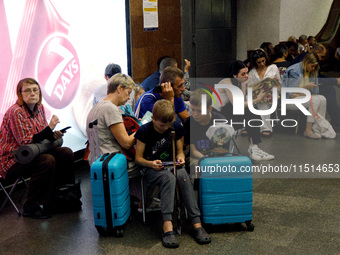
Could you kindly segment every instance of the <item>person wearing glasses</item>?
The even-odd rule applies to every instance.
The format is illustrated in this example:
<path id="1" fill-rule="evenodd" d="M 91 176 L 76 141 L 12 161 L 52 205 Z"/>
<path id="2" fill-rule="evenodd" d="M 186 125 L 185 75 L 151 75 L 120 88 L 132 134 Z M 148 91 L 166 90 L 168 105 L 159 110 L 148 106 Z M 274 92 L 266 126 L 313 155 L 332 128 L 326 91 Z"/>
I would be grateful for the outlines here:
<path id="1" fill-rule="evenodd" d="M 38 82 L 31 78 L 26 78 L 19 81 L 16 91 L 18 99 L 5 113 L 1 127 L 0 138 L 0 175 L 11 182 L 22 176 L 31 178 L 29 184 L 27 199 L 23 206 L 23 216 L 39 219 L 45 219 L 51 216 L 47 208 L 51 205 L 51 200 L 55 187 L 64 184 L 71 184 L 75 182 L 73 167 L 74 157 L 72 150 L 66 147 L 58 147 L 36 156 L 30 163 L 26 164 L 19 163 L 14 156 L 14 151 L 18 149 L 20 146 L 40 142 L 46 139 L 53 141 L 62 138 L 63 132 L 54 129 L 59 122 L 59 118 L 54 114 L 48 124 L 46 117 L 44 107 L 42 104 L 42 95 L 40 86 Z"/>
<path id="2" fill-rule="evenodd" d="M 123 148 L 127 150 L 135 145 L 135 133 L 129 134 L 128 133 L 125 128 L 122 115 L 120 111 L 120 106 L 124 105 L 130 98 L 130 94 L 135 87 L 135 83 L 130 76 L 121 73 L 117 73 L 108 80 L 107 92 L 107 96 L 96 104 L 92 108 L 88 114 L 86 122 L 86 130 L 89 141 L 90 154 L 88 158 L 90 166 L 100 155 L 107 153 L 123 153 Z M 139 170 L 133 159 L 128 161 L 128 173 L 130 179 L 139 176 Z M 96 139 L 91 134 L 92 131 L 89 127 L 89 123 L 97 119 L 98 123 L 96 126 Z M 96 150 L 94 144 L 99 144 L 99 154 Z"/>

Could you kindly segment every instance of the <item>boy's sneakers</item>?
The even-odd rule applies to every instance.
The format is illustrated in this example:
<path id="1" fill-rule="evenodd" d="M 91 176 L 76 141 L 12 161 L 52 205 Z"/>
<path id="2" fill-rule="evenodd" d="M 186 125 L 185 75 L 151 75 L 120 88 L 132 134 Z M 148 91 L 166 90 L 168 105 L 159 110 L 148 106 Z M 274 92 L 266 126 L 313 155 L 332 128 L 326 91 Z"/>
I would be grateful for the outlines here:
<path id="1" fill-rule="evenodd" d="M 260 149 L 257 145 L 252 145 L 254 146 L 250 146 L 248 150 L 250 158 L 256 161 L 269 160 L 273 160 L 275 158 L 274 156 L 267 153 Z"/>

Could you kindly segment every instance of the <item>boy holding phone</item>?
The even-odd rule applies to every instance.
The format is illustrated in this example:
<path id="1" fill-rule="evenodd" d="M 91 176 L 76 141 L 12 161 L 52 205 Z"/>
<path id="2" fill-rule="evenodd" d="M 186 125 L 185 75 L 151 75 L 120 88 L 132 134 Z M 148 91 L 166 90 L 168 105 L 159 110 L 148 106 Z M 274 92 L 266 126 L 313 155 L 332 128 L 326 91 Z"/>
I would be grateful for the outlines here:
<path id="1" fill-rule="evenodd" d="M 211 238 L 202 227 L 200 217 L 200 213 L 192 185 L 189 177 L 184 167 L 184 158 L 182 138 L 184 134 L 184 129 L 179 123 L 173 122 L 175 114 L 174 107 L 169 100 L 160 100 L 155 103 L 152 112 L 153 114 L 151 122 L 147 123 L 139 128 L 135 135 L 137 142 L 136 155 L 135 159 L 136 163 L 144 167 L 143 171 L 147 182 L 156 184 L 160 187 L 161 209 L 163 220 L 163 229 L 162 242 L 165 247 L 174 248 L 179 246 L 179 242 L 173 230 L 172 217 L 174 206 L 174 200 L 176 184 L 176 179 L 174 175 L 171 171 L 173 167 L 165 167 L 162 162 L 173 160 L 171 131 L 175 130 L 176 160 L 180 163 L 177 167 L 177 183 L 181 196 L 183 202 L 188 211 L 189 217 L 193 225 L 193 238 L 200 244 L 211 243 Z"/>

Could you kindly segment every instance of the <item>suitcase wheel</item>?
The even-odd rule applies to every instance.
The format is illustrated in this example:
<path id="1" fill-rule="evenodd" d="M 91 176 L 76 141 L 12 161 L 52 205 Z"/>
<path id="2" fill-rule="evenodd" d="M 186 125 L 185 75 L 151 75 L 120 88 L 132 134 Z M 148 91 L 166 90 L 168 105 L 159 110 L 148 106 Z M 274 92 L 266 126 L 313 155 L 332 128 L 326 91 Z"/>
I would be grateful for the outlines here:
<path id="1" fill-rule="evenodd" d="M 245 222 L 247 227 L 247 231 L 254 231 L 254 224 L 251 223 L 251 221 L 246 221 L 248 222 Z"/>
<path id="2" fill-rule="evenodd" d="M 115 231 L 116 238 L 117 237 L 123 237 L 124 233 L 124 229 L 122 228 L 117 228 Z"/>
<path id="3" fill-rule="evenodd" d="M 117 237 L 123 237 L 124 233 L 124 231 L 123 227 L 117 227 L 113 229 L 113 233 L 112 231 L 107 231 L 104 227 L 100 226 L 96 226 L 96 228 L 98 232 L 101 236 L 111 236 L 113 235 Z"/>

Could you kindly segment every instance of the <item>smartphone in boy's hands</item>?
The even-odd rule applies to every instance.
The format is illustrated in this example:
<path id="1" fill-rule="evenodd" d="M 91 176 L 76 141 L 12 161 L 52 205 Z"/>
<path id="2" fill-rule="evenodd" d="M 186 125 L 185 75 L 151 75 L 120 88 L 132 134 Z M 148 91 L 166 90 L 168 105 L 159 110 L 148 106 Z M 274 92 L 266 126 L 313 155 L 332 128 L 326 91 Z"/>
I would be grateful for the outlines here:
<path id="1" fill-rule="evenodd" d="M 171 161 L 164 161 L 166 162 L 162 162 L 162 166 L 172 166 L 173 164 L 173 162 Z M 177 166 L 178 165 L 182 163 L 179 162 L 175 162 Z"/>
<path id="2" fill-rule="evenodd" d="M 70 127 L 71 129 L 71 126 L 67 126 L 69 127 L 66 127 L 60 130 L 60 132 L 65 133 L 67 129 L 68 130 Z"/>

